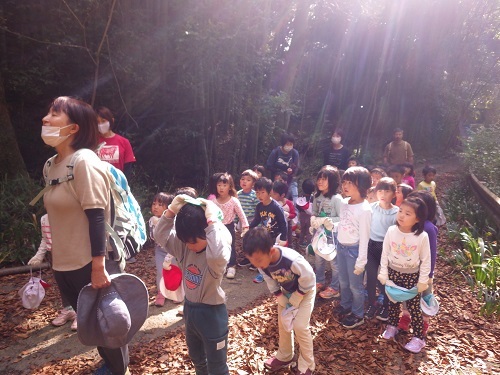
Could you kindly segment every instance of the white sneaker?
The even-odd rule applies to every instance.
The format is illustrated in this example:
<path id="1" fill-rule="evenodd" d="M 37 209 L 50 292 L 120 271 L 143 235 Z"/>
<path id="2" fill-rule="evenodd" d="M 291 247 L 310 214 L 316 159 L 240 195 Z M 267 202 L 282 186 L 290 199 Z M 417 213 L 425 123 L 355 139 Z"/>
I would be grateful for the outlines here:
<path id="1" fill-rule="evenodd" d="M 425 341 L 416 337 L 414 337 L 405 345 L 405 349 L 413 353 L 418 353 L 424 348 L 426 344 Z"/>
<path id="2" fill-rule="evenodd" d="M 382 338 L 386 340 L 390 340 L 394 338 L 398 332 L 398 328 L 394 326 L 391 325 L 387 325 L 385 330 L 382 336 Z"/>
<path id="3" fill-rule="evenodd" d="M 71 330 L 73 331 L 77 331 L 77 319 L 75 318 L 72 323 L 71 326 Z"/>
<path id="4" fill-rule="evenodd" d="M 58 315 L 51 323 L 52 325 L 57 326 L 61 326 L 65 324 L 69 321 L 76 319 L 76 313 L 73 309 L 69 309 L 63 308 L 65 309 L 60 310 Z"/>
<path id="5" fill-rule="evenodd" d="M 227 270 L 226 277 L 229 279 L 234 279 L 236 271 L 235 267 L 229 267 Z"/>

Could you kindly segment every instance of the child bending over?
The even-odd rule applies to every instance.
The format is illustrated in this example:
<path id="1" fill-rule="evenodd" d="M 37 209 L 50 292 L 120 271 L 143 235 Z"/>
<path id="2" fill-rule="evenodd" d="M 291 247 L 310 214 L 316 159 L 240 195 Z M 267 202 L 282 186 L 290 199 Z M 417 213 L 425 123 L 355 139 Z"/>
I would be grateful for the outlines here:
<path id="1" fill-rule="evenodd" d="M 302 255 L 291 249 L 274 245 L 274 238 L 263 228 L 250 229 L 243 239 L 243 247 L 245 254 L 253 265 L 258 268 L 265 280 L 270 291 L 276 298 L 278 307 L 279 346 L 276 355 L 265 361 L 265 368 L 274 371 L 291 366 L 296 360 L 294 356 L 294 334 L 299 346 L 298 369 L 297 374 L 312 374 L 315 368 L 315 364 L 313 352 L 313 341 L 309 325 L 310 318 L 314 305 L 316 280 L 312 268 Z M 296 314 L 290 327 L 285 325 L 283 311 L 287 314 L 291 313 Z"/>
<path id="2" fill-rule="evenodd" d="M 231 254 L 231 235 L 226 227 L 221 222 L 222 212 L 213 202 L 199 198 L 195 199 L 185 195 L 177 195 L 161 217 L 154 230 L 154 237 L 161 246 L 175 256 L 179 263 L 183 277 L 183 284 L 186 295 L 184 309 L 186 340 L 190 357 L 194 365 L 197 375 L 206 374 L 229 374 L 227 358 L 228 315 L 225 303 L 226 297 L 221 287 L 222 279 Z"/>

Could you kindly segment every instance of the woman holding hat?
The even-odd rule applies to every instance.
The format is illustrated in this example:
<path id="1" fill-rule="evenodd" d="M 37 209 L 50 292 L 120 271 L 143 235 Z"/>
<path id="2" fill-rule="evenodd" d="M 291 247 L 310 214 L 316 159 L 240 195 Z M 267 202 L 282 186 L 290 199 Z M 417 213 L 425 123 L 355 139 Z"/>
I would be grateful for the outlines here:
<path id="1" fill-rule="evenodd" d="M 123 272 L 123 264 L 110 259 L 107 251 L 105 223 L 110 219 L 110 186 L 106 166 L 93 151 L 97 146 L 99 136 L 97 115 L 91 106 L 77 99 L 63 96 L 57 98 L 51 103 L 49 111 L 43 119 L 41 135 L 44 142 L 55 149 L 57 154 L 46 162 L 44 169 L 45 181 L 51 181 L 51 187 L 44 193 L 44 202 L 52 227 L 52 251 L 54 275 L 64 299 L 77 311 L 77 302 L 80 291 L 89 282 L 94 290 L 111 286 L 110 274 Z M 128 345 L 113 349 L 102 347 L 97 348 L 109 371 L 113 374 L 122 375 L 128 373 Z M 71 163 L 74 168 L 68 168 Z"/>

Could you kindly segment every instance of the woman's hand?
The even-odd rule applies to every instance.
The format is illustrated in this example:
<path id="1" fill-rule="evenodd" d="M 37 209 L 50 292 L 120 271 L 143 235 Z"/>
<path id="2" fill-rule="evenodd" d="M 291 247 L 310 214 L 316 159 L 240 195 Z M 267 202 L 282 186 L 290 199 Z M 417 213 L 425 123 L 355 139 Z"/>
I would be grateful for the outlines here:
<path id="1" fill-rule="evenodd" d="M 92 262 L 91 280 L 91 284 L 92 288 L 97 289 L 103 288 L 109 286 L 111 282 L 109 275 L 105 268 L 105 256 L 96 256 L 98 257 L 93 257 Z"/>

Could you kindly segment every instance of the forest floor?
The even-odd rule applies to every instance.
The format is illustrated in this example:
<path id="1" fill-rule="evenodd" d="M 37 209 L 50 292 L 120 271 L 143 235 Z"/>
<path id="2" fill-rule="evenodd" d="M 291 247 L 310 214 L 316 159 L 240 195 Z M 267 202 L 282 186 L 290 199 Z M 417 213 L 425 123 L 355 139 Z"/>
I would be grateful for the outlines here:
<path id="1" fill-rule="evenodd" d="M 443 227 L 439 236 L 439 251 L 435 279 L 435 292 L 440 302 L 440 312 L 431 322 L 425 348 L 419 355 L 411 354 L 403 349 L 410 335 L 400 333 L 393 342 L 386 342 L 380 338 L 385 325 L 375 319 L 353 330 L 344 329 L 330 313 L 339 300 L 323 301 L 318 298 L 311 319 L 317 374 L 500 374 L 500 326 L 495 319 L 479 316 L 480 306 L 459 271 L 444 261 L 455 245 L 448 241 Z M 1 277 L 0 293 L 0 374 L 90 374 L 102 364 L 96 350 L 80 344 L 76 333 L 70 330 L 70 323 L 60 327 L 54 327 L 49 323 L 55 316 L 60 303 L 57 288 L 50 287 L 41 305 L 37 310 L 24 310 L 17 292 L 28 280 L 28 274 Z M 265 283 L 255 285 L 252 280 L 256 273 L 240 267 L 234 280 L 223 279 L 223 287 L 228 297 L 229 329 L 228 363 L 231 374 L 264 374 L 263 362 L 277 350 L 277 322 L 275 300 L 269 296 Z M 155 273 L 153 252 L 149 249 L 138 255 L 138 262 L 127 266 L 127 272 L 137 274 L 148 286 L 151 304 L 147 321 L 130 344 L 130 369 L 133 374 L 194 374 L 185 343 L 182 318 L 176 314 L 178 306 L 168 302 L 161 308 L 154 306 L 155 290 L 154 286 Z M 438 173 L 437 182 L 439 191 L 444 191 L 458 176 L 458 166 L 451 159 L 447 164 L 437 165 Z M 43 280 L 55 285 L 52 273 L 47 269 L 43 275 Z M 288 374 L 286 370 L 278 374 Z"/>

